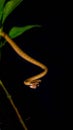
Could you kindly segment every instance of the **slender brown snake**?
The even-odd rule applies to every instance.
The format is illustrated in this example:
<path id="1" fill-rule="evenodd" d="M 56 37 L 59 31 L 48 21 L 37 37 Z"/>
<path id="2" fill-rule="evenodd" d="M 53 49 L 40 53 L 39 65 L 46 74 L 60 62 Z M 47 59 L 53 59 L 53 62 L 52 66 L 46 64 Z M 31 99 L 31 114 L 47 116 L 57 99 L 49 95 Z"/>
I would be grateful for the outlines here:
<path id="1" fill-rule="evenodd" d="M 41 68 L 42 70 L 43 68 L 43 72 L 40 73 L 25 80 L 24 83 L 24 84 L 29 86 L 29 87 L 34 89 L 38 87 L 40 82 L 42 81 L 40 79 L 46 75 L 48 71 L 48 69 L 45 65 L 38 61 L 33 58 L 24 52 L 12 39 L 4 32 L 0 32 L 0 36 L 2 36 L 9 44 L 19 56 L 31 63 Z"/>

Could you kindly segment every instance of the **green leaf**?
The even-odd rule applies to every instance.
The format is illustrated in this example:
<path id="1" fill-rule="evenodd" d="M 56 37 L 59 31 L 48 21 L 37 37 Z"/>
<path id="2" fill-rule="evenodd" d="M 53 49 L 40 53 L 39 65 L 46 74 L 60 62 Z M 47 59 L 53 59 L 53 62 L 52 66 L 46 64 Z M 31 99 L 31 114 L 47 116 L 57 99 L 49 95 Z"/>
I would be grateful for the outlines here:
<path id="1" fill-rule="evenodd" d="M 4 4 L 6 0 L 0 0 L 0 22 L 2 18 L 2 16 Z"/>
<path id="2" fill-rule="evenodd" d="M 11 38 L 14 38 L 20 35 L 28 30 L 29 30 L 36 27 L 41 27 L 41 25 L 27 25 L 23 27 L 14 27 L 10 30 L 9 35 Z"/>
<path id="3" fill-rule="evenodd" d="M 7 2 L 4 8 L 3 15 L 2 23 L 4 23 L 9 14 L 13 12 L 12 11 L 24 0 L 11 0 Z"/>

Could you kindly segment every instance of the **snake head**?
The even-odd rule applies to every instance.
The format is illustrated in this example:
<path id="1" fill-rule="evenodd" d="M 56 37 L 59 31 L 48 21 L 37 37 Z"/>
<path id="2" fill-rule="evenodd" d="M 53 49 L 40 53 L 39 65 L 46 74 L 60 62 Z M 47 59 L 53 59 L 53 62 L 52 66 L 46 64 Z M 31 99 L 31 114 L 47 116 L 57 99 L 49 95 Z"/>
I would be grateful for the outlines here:
<path id="1" fill-rule="evenodd" d="M 38 87 L 39 87 L 39 82 L 40 84 L 41 80 L 35 80 L 31 82 L 29 86 L 30 88 L 35 89 Z"/>

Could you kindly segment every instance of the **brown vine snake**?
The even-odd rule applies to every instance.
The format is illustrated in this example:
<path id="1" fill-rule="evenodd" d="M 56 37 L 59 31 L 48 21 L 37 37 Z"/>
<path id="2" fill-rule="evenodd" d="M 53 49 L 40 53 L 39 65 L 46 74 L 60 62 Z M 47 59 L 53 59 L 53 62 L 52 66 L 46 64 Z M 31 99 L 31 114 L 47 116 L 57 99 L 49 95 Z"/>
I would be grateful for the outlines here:
<path id="1" fill-rule="evenodd" d="M 41 72 L 41 73 L 26 79 L 24 82 L 24 84 L 29 86 L 30 88 L 35 89 L 38 87 L 40 82 L 42 81 L 39 79 L 43 77 L 47 74 L 48 70 L 48 69 L 45 65 L 38 61 L 33 58 L 24 52 L 12 39 L 4 32 L 0 32 L 0 36 L 2 36 L 9 44 L 19 56 L 31 63 L 41 68 L 42 70 L 43 68 L 43 72 Z"/>

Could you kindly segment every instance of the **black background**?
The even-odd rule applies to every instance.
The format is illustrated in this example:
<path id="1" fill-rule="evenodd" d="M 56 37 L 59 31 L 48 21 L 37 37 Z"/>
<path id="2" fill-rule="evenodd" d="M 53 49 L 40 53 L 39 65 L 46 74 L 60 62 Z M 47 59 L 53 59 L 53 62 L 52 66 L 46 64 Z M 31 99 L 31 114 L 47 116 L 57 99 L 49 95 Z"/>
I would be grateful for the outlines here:
<path id="1" fill-rule="evenodd" d="M 23 82 L 25 79 L 41 71 L 39 68 L 25 61 L 15 53 L 11 47 L 7 44 L 3 47 L 2 54 L 1 69 L 2 67 L 0 74 L 2 80 L 7 89 L 10 93 L 12 97 L 26 124 L 29 129 L 30 130 L 40 129 L 44 128 L 45 130 L 50 128 L 50 126 L 56 128 L 57 128 L 59 123 L 64 121 L 64 17 L 61 15 L 49 15 L 49 7 L 46 2 L 42 2 L 42 3 L 38 1 L 33 2 L 27 0 L 27 2 L 23 1 L 17 9 L 15 9 L 11 15 L 10 15 L 6 21 L 4 28 L 5 32 L 7 32 L 8 33 L 10 29 L 14 26 L 24 26 L 30 24 L 39 24 L 43 26 L 40 28 L 35 28 L 28 31 L 24 33 L 20 36 L 13 40 L 26 52 L 26 53 L 43 63 L 47 66 L 49 70 L 47 75 L 43 78 L 39 88 L 35 90 L 33 90 L 24 85 Z M 23 129 L 20 123 L 19 122 L 17 117 L 3 90 L 0 87 L 0 127 L 4 130 L 20 129 L 22 130 Z"/>

